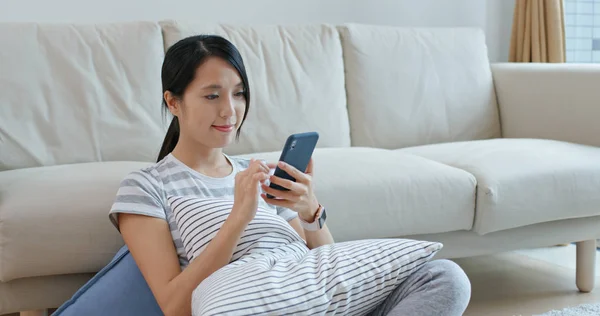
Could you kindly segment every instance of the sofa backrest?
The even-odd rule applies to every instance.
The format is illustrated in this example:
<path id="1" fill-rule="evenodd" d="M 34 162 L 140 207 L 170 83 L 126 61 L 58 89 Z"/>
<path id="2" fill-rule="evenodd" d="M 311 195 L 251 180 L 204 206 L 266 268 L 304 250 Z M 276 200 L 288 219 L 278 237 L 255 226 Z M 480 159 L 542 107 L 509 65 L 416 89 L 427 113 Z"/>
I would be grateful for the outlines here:
<path id="1" fill-rule="evenodd" d="M 162 114 L 160 72 L 165 50 L 178 40 L 192 34 L 219 34 L 233 42 L 244 57 L 252 91 L 250 112 L 239 141 L 225 150 L 231 155 L 280 150 L 287 136 L 294 132 L 318 131 L 321 136 L 318 147 L 361 146 L 395 148 L 457 140 L 481 139 L 501 136 L 491 73 L 483 33 L 472 29 L 427 29 L 356 25 L 333 26 L 325 24 L 259 26 L 207 25 L 177 21 L 77 25 L 62 24 L 0 23 L 0 40 L 4 45 L 0 52 L 0 170 L 74 163 L 123 160 L 151 162 L 155 160 L 170 119 Z"/>
<path id="2" fill-rule="evenodd" d="M 483 31 L 469 28 L 406 28 L 349 24 L 340 28 L 344 54 L 348 106 L 353 146 L 365 146 L 391 149 L 436 143 L 500 137 L 500 125 L 492 76 Z"/>
<path id="3" fill-rule="evenodd" d="M 99 25 L 38 24 L 30 23 L 6 23 L 0 24 L 0 122 L 0 170 L 86 162 L 123 160 L 154 161 L 165 130 L 160 111 L 161 94 L 160 69 L 164 53 L 160 25 L 151 22 L 131 23 L 115 23 Z"/>
<path id="4" fill-rule="evenodd" d="M 205 25 L 198 23 L 186 23 L 178 21 L 163 21 L 161 24 L 165 41 L 165 49 L 184 37 L 200 34 L 217 34 L 230 40 L 238 49 L 243 57 L 248 74 L 251 91 L 251 106 L 239 140 L 225 149 L 230 154 L 246 154 L 255 152 L 274 151 L 281 150 L 286 139 L 291 133 L 317 131 L 320 135 L 318 147 L 350 147 L 350 135 L 344 83 L 344 71 L 340 38 L 335 26 L 323 24 L 280 26 Z"/>

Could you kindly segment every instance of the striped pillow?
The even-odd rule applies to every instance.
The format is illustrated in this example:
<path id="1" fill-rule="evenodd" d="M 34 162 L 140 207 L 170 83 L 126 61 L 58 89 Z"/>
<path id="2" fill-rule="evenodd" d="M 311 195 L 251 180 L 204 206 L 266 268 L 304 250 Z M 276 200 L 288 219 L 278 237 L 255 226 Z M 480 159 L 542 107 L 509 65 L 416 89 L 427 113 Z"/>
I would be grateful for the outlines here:
<path id="1" fill-rule="evenodd" d="M 399 284 L 433 257 L 443 247 L 440 243 L 402 239 L 375 239 L 336 243 L 309 250 L 304 242 L 289 224 L 272 210 L 258 208 L 256 216 L 242 235 L 230 263 L 205 279 L 194 291 L 192 297 L 192 315 L 246 315 L 267 314 L 271 315 L 294 314 L 310 315 L 335 313 L 358 315 L 367 314 L 385 299 Z M 189 258 L 192 262 L 212 239 L 227 217 L 232 206 L 232 201 L 189 197 L 171 197 L 169 200 Z"/>

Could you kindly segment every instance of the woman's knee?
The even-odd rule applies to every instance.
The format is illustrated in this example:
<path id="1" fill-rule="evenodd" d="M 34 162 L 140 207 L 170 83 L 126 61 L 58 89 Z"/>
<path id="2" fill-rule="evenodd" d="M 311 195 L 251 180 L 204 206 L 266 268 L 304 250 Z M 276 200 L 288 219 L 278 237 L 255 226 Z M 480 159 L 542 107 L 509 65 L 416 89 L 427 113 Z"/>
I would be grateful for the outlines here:
<path id="1" fill-rule="evenodd" d="M 471 284 L 468 277 L 465 273 L 462 268 L 452 261 L 448 260 L 435 260 L 430 262 L 431 266 L 430 272 L 432 273 L 433 279 L 436 286 L 440 287 L 447 296 L 448 301 L 455 303 L 458 309 L 466 309 L 471 297 Z"/>

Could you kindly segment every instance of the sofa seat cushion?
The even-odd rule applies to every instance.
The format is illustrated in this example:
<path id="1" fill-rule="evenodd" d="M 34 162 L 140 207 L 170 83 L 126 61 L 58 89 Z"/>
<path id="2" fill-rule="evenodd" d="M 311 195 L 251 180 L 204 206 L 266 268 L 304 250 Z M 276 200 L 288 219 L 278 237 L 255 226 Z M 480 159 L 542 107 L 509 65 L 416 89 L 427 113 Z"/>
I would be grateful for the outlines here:
<path id="1" fill-rule="evenodd" d="M 121 236 L 108 219 L 108 213 L 116 195 L 121 180 L 131 171 L 145 167 L 149 163 L 125 162 L 104 162 L 32 168 L 0 172 L 0 281 L 7 282 L 17 278 L 78 273 L 94 273 L 103 268 L 123 244 Z"/>
<path id="2" fill-rule="evenodd" d="M 94 276 L 94 273 L 86 273 L 82 274 L 77 274 L 46 276 L 42 277 L 23 278 L 4 283 L 0 281 L 0 315 L 15 313 L 22 311 L 41 309 L 50 306 L 54 307 L 59 306 L 69 299 L 73 294 Z"/>
<path id="3" fill-rule="evenodd" d="M 482 234 L 544 222 L 600 215 L 600 148 L 563 142 L 537 139 L 492 139 L 487 140 L 430 145 L 403 149 L 397 151 L 413 154 L 468 171 L 477 178 L 478 187 L 474 231 Z"/>
<path id="4" fill-rule="evenodd" d="M 327 207 L 328 213 L 327 223 L 336 241 L 344 241 L 368 238 L 398 237 L 419 233 L 436 233 L 471 229 L 473 221 L 476 181 L 472 175 L 462 170 L 419 157 L 387 150 L 357 147 L 352 148 L 317 148 L 314 153 L 314 179 L 315 191 L 320 203 Z M 267 152 L 247 156 L 273 161 L 279 158 L 280 152 Z"/>

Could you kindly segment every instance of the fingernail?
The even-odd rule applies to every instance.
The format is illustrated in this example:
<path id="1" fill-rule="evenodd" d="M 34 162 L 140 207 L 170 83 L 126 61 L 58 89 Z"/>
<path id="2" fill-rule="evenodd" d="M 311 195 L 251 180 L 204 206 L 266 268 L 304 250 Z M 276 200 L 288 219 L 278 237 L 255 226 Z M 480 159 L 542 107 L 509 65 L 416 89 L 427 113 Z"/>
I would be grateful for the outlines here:
<path id="1" fill-rule="evenodd" d="M 286 163 L 282 161 L 280 161 L 279 164 L 280 167 L 285 167 L 286 165 Z"/>

